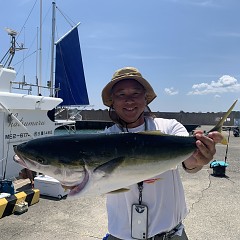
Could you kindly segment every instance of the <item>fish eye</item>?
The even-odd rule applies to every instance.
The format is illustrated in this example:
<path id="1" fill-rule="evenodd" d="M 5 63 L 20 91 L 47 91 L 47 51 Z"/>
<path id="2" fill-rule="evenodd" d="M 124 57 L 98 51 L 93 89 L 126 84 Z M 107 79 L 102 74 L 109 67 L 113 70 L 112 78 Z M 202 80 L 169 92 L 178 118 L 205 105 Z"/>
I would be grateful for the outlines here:
<path id="1" fill-rule="evenodd" d="M 39 164 L 45 164 L 46 161 L 42 158 L 41 157 L 37 157 L 36 160 Z"/>

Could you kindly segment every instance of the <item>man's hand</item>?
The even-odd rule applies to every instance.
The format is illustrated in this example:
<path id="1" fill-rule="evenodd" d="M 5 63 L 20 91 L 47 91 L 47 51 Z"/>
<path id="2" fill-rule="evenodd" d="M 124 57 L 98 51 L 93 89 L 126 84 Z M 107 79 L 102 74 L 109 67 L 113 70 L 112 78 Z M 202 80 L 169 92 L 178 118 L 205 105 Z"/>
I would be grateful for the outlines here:
<path id="1" fill-rule="evenodd" d="M 211 132 L 206 135 L 201 130 L 197 130 L 194 134 L 197 140 L 196 143 L 197 148 L 194 152 L 189 158 L 185 160 L 183 165 L 186 171 L 189 172 L 194 173 L 198 171 L 205 165 L 209 163 L 213 158 L 216 152 L 216 148 L 215 147 L 216 143 L 220 143 L 223 139 L 223 138 L 222 134 L 216 131 L 212 132 Z"/>

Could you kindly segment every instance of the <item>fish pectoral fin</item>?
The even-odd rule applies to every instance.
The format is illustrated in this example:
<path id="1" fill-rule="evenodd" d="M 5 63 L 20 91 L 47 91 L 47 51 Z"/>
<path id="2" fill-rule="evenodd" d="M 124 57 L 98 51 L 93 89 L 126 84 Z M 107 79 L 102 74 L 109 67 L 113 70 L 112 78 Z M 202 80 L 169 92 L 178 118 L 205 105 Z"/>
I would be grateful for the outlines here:
<path id="1" fill-rule="evenodd" d="M 105 174 L 103 175 L 108 175 L 112 173 L 120 164 L 124 161 L 125 157 L 117 157 L 119 158 L 115 158 L 101 165 L 96 168 L 95 168 L 93 172 L 98 174 L 100 173 L 101 175 Z"/>
<path id="2" fill-rule="evenodd" d="M 108 194 L 115 194 L 120 193 L 127 192 L 131 189 L 127 188 L 120 188 L 122 189 L 118 189 L 107 193 Z"/>

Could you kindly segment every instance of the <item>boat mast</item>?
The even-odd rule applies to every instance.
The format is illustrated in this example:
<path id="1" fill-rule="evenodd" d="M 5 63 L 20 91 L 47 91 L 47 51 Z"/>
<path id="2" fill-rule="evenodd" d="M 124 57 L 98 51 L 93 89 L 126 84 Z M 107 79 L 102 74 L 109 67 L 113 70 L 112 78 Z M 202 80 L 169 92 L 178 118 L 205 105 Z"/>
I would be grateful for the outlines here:
<path id="1" fill-rule="evenodd" d="M 54 97 L 54 87 L 53 83 L 54 79 L 54 50 L 55 34 L 55 16 L 56 4 L 54 0 L 52 3 L 52 35 L 51 52 L 51 62 L 50 79 L 50 96 L 53 97 Z"/>
<path id="2" fill-rule="evenodd" d="M 38 84 L 38 95 L 41 95 L 42 78 L 42 0 L 40 0 L 40 40 L 39 55 L 39 78 L 37 86 Z"/>

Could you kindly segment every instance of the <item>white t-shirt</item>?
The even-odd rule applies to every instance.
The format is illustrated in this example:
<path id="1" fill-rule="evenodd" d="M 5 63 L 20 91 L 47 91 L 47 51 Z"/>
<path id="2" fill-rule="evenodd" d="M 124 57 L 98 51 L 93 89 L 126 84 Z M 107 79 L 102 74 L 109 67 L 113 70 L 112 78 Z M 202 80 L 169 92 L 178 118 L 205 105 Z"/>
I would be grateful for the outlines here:
<path id="1" fill-rule="evenodd" d="M 143 182 L 142 203 L 143 204 L 148 206 L 148 238 L 149 238 L 159 233 L 169 231 L 181 222 L 185 217 L 187 213 L 187 208 L 186 206 L 184 192 L 178 169 L 167 171 L 146 181 Z M 139 194 L 138 185 L 136 184 L 130 186 L 130 191 L 122 193 L 112 194 L 107 195 L 108 227 L 110 234 L 118 238 L 126 240 L 131 240 L 131 214 L 131 208 L 133 203 L 138 204 Z M 154 118 L 156 119 L 149 118 L 145 118 L 146 126 L 144 124 L 136 128 L 128 129 L 129 132 L 138 132 L 146 130 L 159 130 L 164 133 L 174 135 L 188 136 L 188 133 L 182 124 L 173 119 L 169 120 L 170 119 Z M 116 125 L 114 125 L 105 131 L 107 132 L 119 132 L 123 131 Z"/>

